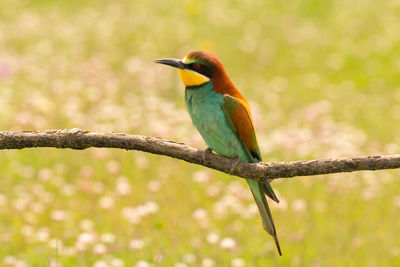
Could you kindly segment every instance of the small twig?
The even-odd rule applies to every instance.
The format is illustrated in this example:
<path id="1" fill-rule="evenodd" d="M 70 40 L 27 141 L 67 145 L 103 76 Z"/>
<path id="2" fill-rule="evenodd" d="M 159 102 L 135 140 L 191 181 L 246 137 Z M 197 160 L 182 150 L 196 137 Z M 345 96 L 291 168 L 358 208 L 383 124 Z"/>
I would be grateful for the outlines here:
<path id="1" fill-rule="evenodd" d="M 79 129 L 73 129 L 69 130 L 57 130 L 22 132 L 10 132 L 8 131 L 0 132 L 0 149 L 19 149 L 37 147 L 67 148 L 80 150 L 92 147 L 105 148 L 116 148 L 130 150 L 137 150 L 172 157 L 227 173 L 227 166 L 235 161 L 235 159 L 229 159 L 213 153 L 207 154 L 207 159 L 205 163 L 203 159 L 204 151 L 188 146 L 184 144 L 153 137 L 105 132 L 91 132 Z M 390 155 L 386 156 L 370 156 L 333 159 L 309 160 L 302 161 L 282 162 L 238 163 L 231 174 L 245 178 L 250 178 L 260 180 L 270 180 L 278 178 L 287 178 L 298 176 L 318 175 L 332 173 L 349 172 L 365 170 L 376 170 L 400 168 L 400 155 Z"/>

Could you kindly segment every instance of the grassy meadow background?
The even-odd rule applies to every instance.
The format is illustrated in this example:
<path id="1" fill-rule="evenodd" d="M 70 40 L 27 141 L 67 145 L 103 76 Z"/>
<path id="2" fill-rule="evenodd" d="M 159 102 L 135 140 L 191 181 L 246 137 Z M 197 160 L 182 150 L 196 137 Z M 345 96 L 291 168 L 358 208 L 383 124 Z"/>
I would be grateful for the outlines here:
<path id="1" fill-rule="evenodd" d="M 2 0 L 0 4 L 0 130 L 35 130 L 79 127 L 88 130 L 103 130 L 162 137 L 205 149 L 205 144 L 192 125 L 184 106 L 182 86 L 174 69 L 152 63 L 153 58 L 182 57 L 189 51 L 203 49 L 214 51 L 222 60 L 229 75 L 250 102 L 264 161 L 277 161 L 363 155 L 400 153 L 400 5 L 398 1 L 337 0 L 283 1 L 210 1 L 180 0 L 176 1 Z M 47 149 L 0 152 L 0 266 L 92 266 L 96 267 L 199 266 L 400 266 L 400 170 L 350 173 L 276 180 L 272 184 L 280 196 L 281 204 L 271 206 L 284 256 L 278 257 L 272 238 L 263 231 L 257 209 L 246 184 L 241 179 L 169 158 L 142 153 L 105 149 L 90 149 L 83 151 Z"/>

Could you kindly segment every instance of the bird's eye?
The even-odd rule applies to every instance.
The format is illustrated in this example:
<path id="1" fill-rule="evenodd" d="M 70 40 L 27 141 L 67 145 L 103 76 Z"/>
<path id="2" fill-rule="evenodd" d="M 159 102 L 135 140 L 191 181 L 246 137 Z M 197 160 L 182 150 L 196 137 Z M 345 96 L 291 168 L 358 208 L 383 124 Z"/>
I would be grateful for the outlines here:
<path id="1" fill-rule="evenodd" d="M 200 68 L 200 64 L 198 63 L 194 63 L 193 65 L 193 69 L 197 70 L 198 69 Z"/>

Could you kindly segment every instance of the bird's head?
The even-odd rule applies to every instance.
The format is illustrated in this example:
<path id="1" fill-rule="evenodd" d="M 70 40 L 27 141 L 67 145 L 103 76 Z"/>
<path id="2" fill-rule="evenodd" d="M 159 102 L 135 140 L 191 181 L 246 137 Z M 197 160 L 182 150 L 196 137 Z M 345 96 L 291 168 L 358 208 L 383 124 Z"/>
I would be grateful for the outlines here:
<path id="1" fill-rule="evenodd" d="M 188 54 L 182 59 L 158 59 L 154 62 L 167 65 L 177 68 L 181 79 L 185 87 L 196 87 L 206 83 L 213 80 L 219 76 L 225 75 L 224 67 L 220 61 L 213 53 L 204 51 L 193 51 Z"/>

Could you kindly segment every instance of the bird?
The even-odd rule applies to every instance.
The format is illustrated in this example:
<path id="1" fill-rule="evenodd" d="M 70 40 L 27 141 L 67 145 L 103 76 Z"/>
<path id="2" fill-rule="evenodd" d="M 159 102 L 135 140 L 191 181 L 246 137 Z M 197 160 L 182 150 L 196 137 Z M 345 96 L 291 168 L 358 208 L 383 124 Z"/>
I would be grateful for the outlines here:
<path id="1" fill-rule="evenodd" d="M 236 159 L 230 168 L 230 172 L 235 168 L 238 162 L 255 163 L 262 161 L 261 155 L 248 102 L 242 94 L 234 85 L 228 76 L 222 63 L 214 53 L 207 51 L 192 51 L 181 59 L 166 58 L 154 60 L 154 62 L 177 68 L 181 80 L 185 87 L 184 97 L 186 106 L 193 123 L 206 143 L 208 147 L 204 153 L 203 160 L 206 160 L 206 154 L 214 152 L 227 158 Z M 264 230 L 273 237 L 279 254 L 282 255 L 273 219 L 267 201 L 266 196 L 279 203 L 278 199 L 268 181 L 263 181 L 252 179 L 246 179 L 256 203 L 263 223 Z"/>

